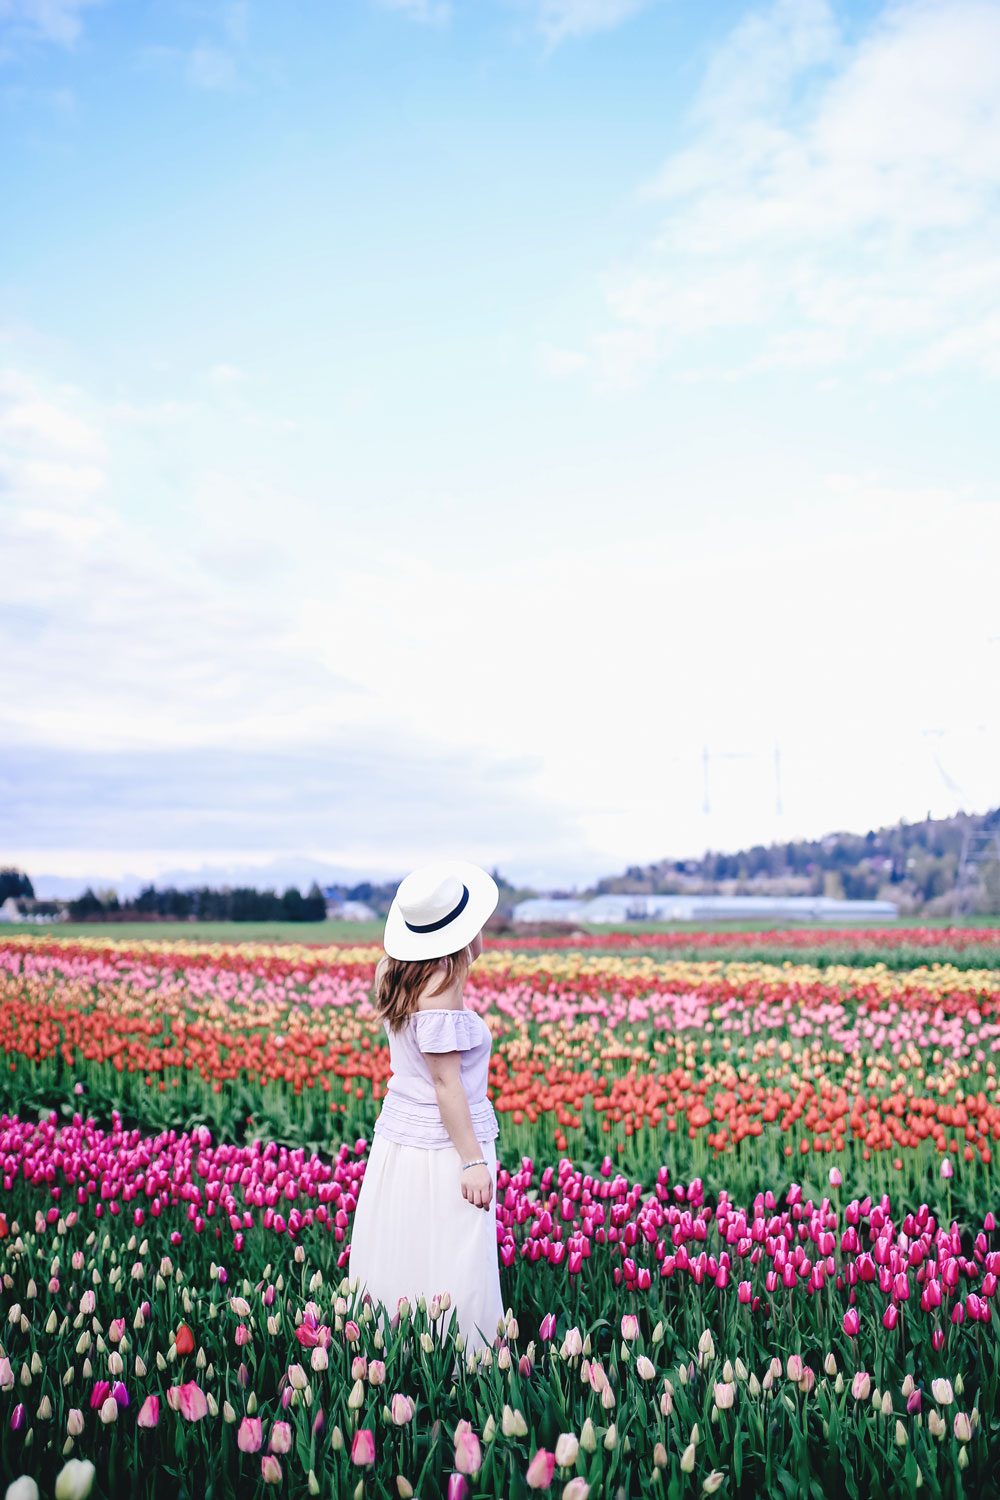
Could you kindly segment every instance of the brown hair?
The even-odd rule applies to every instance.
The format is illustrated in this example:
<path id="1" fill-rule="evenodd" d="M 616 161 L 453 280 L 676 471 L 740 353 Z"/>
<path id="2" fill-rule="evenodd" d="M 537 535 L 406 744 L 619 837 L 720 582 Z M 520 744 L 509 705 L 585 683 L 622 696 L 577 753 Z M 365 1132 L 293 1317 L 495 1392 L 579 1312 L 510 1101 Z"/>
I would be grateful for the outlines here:
<path id="1" fill-rule="evenodd" d="M 387 1021 L 391 1031 L 397 1032 L 409 1016 L 418 1010 L 417 1000 L 436 977 L 440 977 L 440 982 L 435 989 L 427 991 L 429 997 L 439 995 L 455 984 L 464 985 L 470 963 L 468 951 L 466 947 L 456 952 L 444 956 L 447 966 L 442 976 L 439 957 L 423 960 L 399 960 L 387 956 L 382 972 L 375 985 L 375 1003 L 380 1019 Z"/>

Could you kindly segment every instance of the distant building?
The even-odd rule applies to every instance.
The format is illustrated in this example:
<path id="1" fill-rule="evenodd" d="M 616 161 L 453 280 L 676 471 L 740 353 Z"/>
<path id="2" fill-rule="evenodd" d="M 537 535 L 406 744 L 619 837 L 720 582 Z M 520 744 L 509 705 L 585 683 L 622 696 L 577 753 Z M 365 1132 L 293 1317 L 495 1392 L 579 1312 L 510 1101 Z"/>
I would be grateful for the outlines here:
<path id="1" fill-rule="evenodd" d="M 9 896 L 0 906 L 0 923 L 47 923 L 66 919 L 67 913 L 62 902 L 46 901 L 34 898 Z"/>
<path id="2" fill-rule="evenodd" d="M 595 924 L 619 924 L 635 921 L 678 921 L 758 919 L 789 920 L 840 920 L 858 918 L 896 919 L 899 907 L 893 902 L 874 900 L 840 900 L 819 896 L 758 896 L 609 894 L 591 898 L 531 898 L 515 904 L 512 915 L 514 922 L 540 922 L 553 921 Z"/>
<path id="3" fill-rule="evenodd" d="M 339 920 L 360 922 L 377 920 L 378 914 L 371 906 L 364 902 L 353 900 L 345 900 L 335 895 L 326 894 L 326 916 L 328 920 Z"/>

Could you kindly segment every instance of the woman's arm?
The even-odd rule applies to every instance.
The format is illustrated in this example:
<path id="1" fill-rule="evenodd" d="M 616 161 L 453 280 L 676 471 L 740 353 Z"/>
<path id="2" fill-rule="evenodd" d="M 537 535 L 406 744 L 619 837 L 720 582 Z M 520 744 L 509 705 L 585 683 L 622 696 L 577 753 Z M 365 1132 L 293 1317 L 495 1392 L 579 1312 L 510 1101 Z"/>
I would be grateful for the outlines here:
<path id="1" fill-rule="evenodd" d="M 456 1051 L 424 1054 L 435 1090 L 441 1118 L 462 1161 L 477 1160 L 481 1154 L 481 1146 L 475 1134 L 466 1093 L 461 1081 L 461 1052 Z M 462 1173 L 462 1195 L 476 1206 L 487 1208 L 491 1200 L 493 1185 L 489 1167 L 475 1165 Z"/>

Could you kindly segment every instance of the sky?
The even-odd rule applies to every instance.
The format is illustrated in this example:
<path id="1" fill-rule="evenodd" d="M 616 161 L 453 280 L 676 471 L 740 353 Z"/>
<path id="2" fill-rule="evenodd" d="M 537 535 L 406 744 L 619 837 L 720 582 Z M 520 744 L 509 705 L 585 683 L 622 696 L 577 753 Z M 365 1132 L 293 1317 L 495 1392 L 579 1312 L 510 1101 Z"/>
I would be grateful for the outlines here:
<path id="1" fill-rule="evenodd" d="M 685 5 L 681 0 L 129 0 L 0 0 L 0 857 L 45 883 L 324 869 L 390 878 L 434 857 L 468 858 L 539 889 L 585 883 L 634 863 L 989 808 L 1000 803 L 1000 422 L 1000 0 Z"/>

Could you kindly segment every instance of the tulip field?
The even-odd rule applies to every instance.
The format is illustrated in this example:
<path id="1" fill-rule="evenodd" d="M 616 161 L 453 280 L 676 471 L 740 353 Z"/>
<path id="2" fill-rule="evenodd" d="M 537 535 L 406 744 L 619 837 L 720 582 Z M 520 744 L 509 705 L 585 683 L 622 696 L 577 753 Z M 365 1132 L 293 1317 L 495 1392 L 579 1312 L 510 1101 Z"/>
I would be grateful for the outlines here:
<path id="1" fill-rule="evenodd" d="M 446 1284 L 380 1318 L 347 1276 L 352 1218 L 388 1070 L 388 1051 L 370 999 L 378 948 L 10 935 L 0 939 L 0 1476 L 15 1500 L 36 1496 L 304 1497 L 603 1500 L 699 1497 L 1000 1496 L 1000 1171 L 1000 929 L 889 932 L 614 934 L 602 939 L 493 941 L 471 969 L 464 998 L 493 1032 L 489 1090 L 498 1116 L 497 1247 L 505 1312 L 491 1349 L 467 1352 L 455 1332 Z"/>

